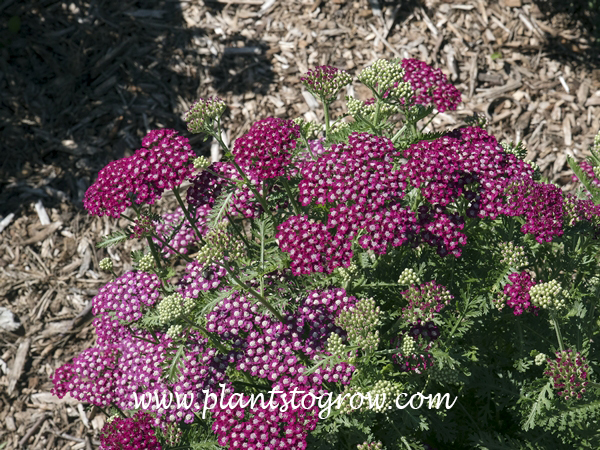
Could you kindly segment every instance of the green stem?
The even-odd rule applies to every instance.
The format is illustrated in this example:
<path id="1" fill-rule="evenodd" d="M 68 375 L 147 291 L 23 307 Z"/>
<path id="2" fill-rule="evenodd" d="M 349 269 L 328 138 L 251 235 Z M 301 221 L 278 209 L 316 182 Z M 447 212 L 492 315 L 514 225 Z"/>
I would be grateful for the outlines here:
<path id="1" fill-rule="evenodd" d="M 230 154 L 230 151 L 228 147 L 224 142 L 222 139 L 221 134 L 221 121 L 220 116 L 217 121 L 217 133 L 213 134 L 213 135 L 225 152 L 226 156 Z"/>
<path id="2" fill-rule="evenodd" d="M 111 405 L 118 411 L 121 416 L 121 417 L 125 418 L 127 417 L 124 413 L 116 404 L 117 403 L 111 402 Z"/>
<path id="3" fill-rule="evenodd" d="M 434 119 L 438 114 L 437 111 L 426 124 L 421 128 L 420 133 L 422 133 L 425 129 Z"/>
<path id="4" fill-rule="evenodd" d="M 156 263 L 158 268 L 162 270 L 161 258 L 151 237 L 147 235 L 147 239 L 150 249 L 150 250 Z"/>
<path id="5" fill-rule="evenodd" d="M 382 101 L 379 99 L 377 99 L 376 104 L 376 108 L 374 118 L 374 126 L 376 127 L 378 126 L 380 111 L 381 113 L 381 105 Z"/>
<path id="6" fill-rule="evenodd" d="M 292 204 L 294 211 L 296 215 L 300 215 L 301 214 L 300 209 L 295 197 L 293 195 L 287 179 L 284 175 L 282 178 L 282 182 L 286 191 L 287 194 Z"/>
<path id="7" fill-rule="evenodd" d="M 182 200 L 179 191 L 179 185 L 173 189 L 174 194 L 179 205 L 182 209 L 184 215 L 192 227 L 198 239 L 203 242 L 202 236 L 196 225 L 195 221 L 191 217 L 188 210 Z"/>
<path id="8" fill-rule="evenodd" d="M 398 138 L 403 135 L 406 129 L 406 123 L 392 138 L 392 143 L 394 143 L 395 144 Z"/>
<path id="9" fill-rule="evenodd" d="M 326 136 L 329 137 L 330 133 L 330 120 L 329 105 L 327 101 L 323 98 L 321 98 L 322 103 L 323 101 L 324 109 L 324 115 L 326 131 Z"/>
<path id="10" fill-rule="evenodd" d="M 556 314 L 553 310 L 551 314 L 551 319 L 553 323 L 560 349 L 561 352 L 564 351 L 564 345 L 561 332 L 560 329 L 557 318 L 556 319 Z"/>
<path id="11" fill-rule="evenodd" d="M 243 234 L 234 223 L 233 219 L 229 213 L 225 211 L 226 216 L 235 232 L 242 241 L 243 241 L 246 248 L 250 248 L 250 244 L 247 240 L 243 235 Z"/>
<path id="12" fill-rule="evenodd" d="M 239 279 L 233 272 L 229 266 L 225 261 L 220 262 L 222 263 L 214 262 L 224 268 L 237 284 L 243 289 L 247 291 L 252 295 L 264 306 L 279 320 L 282 322 L 285 322 L 285 320 L 281 314 L 275 310 L 273 306 L 261 295 L 252 288 Z"/>
<path id="13" fill-rule="evenodd" d="M 265 211 L 265 213 L 273 214 L 269 209 L 265 200 L 258 192 L 246 175 L 236 162 L 232 160 L 232 163 L 238 172 L 245 180 L 249 188 L 253 193 Z"/>

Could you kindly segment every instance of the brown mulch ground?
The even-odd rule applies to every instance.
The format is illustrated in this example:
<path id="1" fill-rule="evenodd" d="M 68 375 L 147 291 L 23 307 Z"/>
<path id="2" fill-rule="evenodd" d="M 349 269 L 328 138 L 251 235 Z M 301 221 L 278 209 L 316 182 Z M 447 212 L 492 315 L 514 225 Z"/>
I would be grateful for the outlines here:
<path id="1" fill-rule="evenodd" d="M 198 96 L 219 95 L 230 105 L 224 122 L 230 141 L 244 133 L 255 120 L 269 116 L 314 118 L 317 113 L 298 80 L 304 71 L 325 63 L 355 72 L 380 57 L 417 57 L 443 70 L 462 91 L 464 103 L 457 112 L 440 115 L 432 125 L 437 128 L 459 125 L 474 112 L 487 114 L 492 132 L 501 140 L 522 139 L 547 177 L 570 189 L 571 173 L 565 163 L 568 154 L 583 159 L 600 125 L 600 56 L 592 47 L 591 26 L 598 17 L 574 14 L 569 2 L 513 0 L 415 1 L 387 2 L 360 0 L 306 0 L 277 2 L 273 0 L 163 1 L 98 0 L 72 1 L 38 0 L 33 1 L 0 0 L 0 309 L 0 350 L 0 449 L 95 449 L 105 417 L 101 411 L 51 396 L 50 374 L 95 341 L 89 313 L 91 299 L 109 277 L 98 270 L 98 261 L 109 254 L 116 260 L 117 274 L 129 268 L 131 244 L 108 251 L 95 248 L 98 238 L 116 227 L 110 220 L 88 217 L 81 207 L 82 194 L 107 162 L 133 153 L 148 130 L 165 126 L 185 131 L 181 116 Z M 191 139 L 199 153 L 209 154 L 211 145 L 196 136 Z M 356 95 L 367 95 L 357 86 Z"/>

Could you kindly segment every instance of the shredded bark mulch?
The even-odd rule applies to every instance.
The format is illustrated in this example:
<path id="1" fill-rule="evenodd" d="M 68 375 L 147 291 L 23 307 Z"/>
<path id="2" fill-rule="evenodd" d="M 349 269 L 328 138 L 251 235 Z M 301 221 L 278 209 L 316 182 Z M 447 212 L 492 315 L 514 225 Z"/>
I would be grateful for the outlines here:
<path id="1" fill-rule="evenodd" d="M 355 73 L 378 58 L 419 58 L 444 71 L 463 94 L 463 103 L 457 111 L 439 115 L 432 124 L 435 130 L 460 125 L 475 112 L 488 116 L 490 131 L 500 140 L 525 141 L 529 158 L 536 161 L 547 178 L 570 190 L 573 186 L 566 156 L 584 159 L 600 125 L 600 53 L 595 42 L 600 18 L 578 1 L 477 0 L 449 1 L 308 0 L 279 2 L 274 0 L 162 1 L 101 0 L 31 1 L 5 0 L 0 2 L 0 321 L 0 449 L 90 449 L 99 447 L 99 432 L 106 418 L 96 407 L 84 407 L 71 399 L 59 399 L 50 395 L 52 371 L 95 343 L 90 300 L 110 277 L 98 269 L 98 261 L 110 255 L 119 274 L 131 267 L 130 251 L 137 247 L 135 241 L 109 250 L 95 248 L 99 238 L 117 228 L 113 220 L 88 217 L 82 206 L 82 197 L 100 169 L 110 161 L 133 154 L 148 130 L 164 127 L 174 128 L 187 135 L 182 116 L 196 98 L 218 94 L 229 106 L 224 122 L 229 142 L 242 135 L 254 121 L 270 116 L 320 118 L 317 105 L 300 84 L 301 75 L 315 65 L 331 64 Z M 210 154 L 216 148 L 198 136 L 189 136 L 198 154 Z M 355 84 L 355 94 L 366 99 L 369 94 Z M 342 102 L 335 103 L 339 114 Z"/>

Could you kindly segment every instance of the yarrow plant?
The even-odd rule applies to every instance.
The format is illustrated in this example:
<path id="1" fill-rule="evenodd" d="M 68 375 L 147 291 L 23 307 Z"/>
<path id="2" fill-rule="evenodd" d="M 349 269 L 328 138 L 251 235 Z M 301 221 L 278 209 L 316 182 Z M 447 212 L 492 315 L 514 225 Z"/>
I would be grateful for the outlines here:
<path id="1" fill-rule="evenodd" d="M 130 225 L 109 235 L 98 246 L 104 248 L 131 239 L 143 241 L 144 249 L 132 253 L 133 269 L 118 275 L 119 263 L 104 257 L 99 265 L 114 277 L 92 300 L 97 343 L 54 372 L 54 394 L 98 406 L 110 417 L 100 435 L 102 449 L 324 449 L 600 449 L 600 399 L 598 394 L 600 261 L 600 134 L 588 162 L 570 164 L 583 186 L 573 194 L 541 179 L 523 143 L 498 142 L 476 117 L 455 129 L 434 129 L 436 113 L 457 110 L 461 95 L 440 70 L 417 60 L 378 60 L 355 75 L 373 93 L 367 102 L 346 96 L 347 114 L 334 117 L 330 107 L 355 77 L 329 65 L 310 70 L 300 81 L 324 105 L 324 126 L 297 118 L 261 118 L 229 148 L 221 139 L 225 102 L 216 98 L 199 99 L 184 117 L 190 131 L 216 140 L 223 148 L 223 161 L 211 161 L 196 154 L 186 137 L 173 130 L 152 130 L 132 156 L 108 164 L 85 194 L 84 204 L 90 214 L 125 219 Z M 160 199 L 170 189 L 179 207 L 171 212 L 162 211 Z M 441 397 L 456 399 L 440 409 Z"/>

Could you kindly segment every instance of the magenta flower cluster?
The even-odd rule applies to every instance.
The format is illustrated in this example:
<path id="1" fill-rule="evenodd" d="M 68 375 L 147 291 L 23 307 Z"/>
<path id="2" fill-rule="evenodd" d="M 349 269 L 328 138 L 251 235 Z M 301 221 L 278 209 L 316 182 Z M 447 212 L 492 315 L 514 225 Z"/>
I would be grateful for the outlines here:
<path id="1" fill-rule="evenodd" d="M 193 228 L 189 222 L 185 217 L 182 209 L 178 208 L 172 213 L 167 213 L 162 216 L 162 221 L 158 222 L 154 225 L 156 233 L 161 239 L 154 237 L 153 240 L 157 248 L 161 249 L 164 256 L 168 257 L 177 253 L 182 254 L 187 254 L 190 248 L 198 243 L 198 239 Z M 195 216 L 194 223 L 202 235 L 206 230 L 205 224 L 211 209 L 209 205 L 202 205 L 193 210 Z"/>
<path id="2" fill-rule="evenodd" d="M 581 399 L 586 390 L 588 384 L 587 377 L 589 369 L 589 365 L 585 363 L 585 357 L 581 356 L 580 352 L 575 352 L 569 349 L 556 352 L 556 360 L 547 359 L 548 367 L 544 374 L 553 380 L 553 385 L 554 389 L 558 390 L 557 394 L 566 400 L 575 399 Z"/>
<path id="3" fill-rule="evenodd" d="M 115 418 L 104 426 L 101 431 L 100 440 L 102 450 L 160 450 L 163 449 L 155 434 L 155 430 L 152 424 L 153 420 L 151 416 L 143 412 L 139 412 L 130 418 Z"/>
<path id="4" fill-rule="evenodd" d="M 440 335 L 439 328 L 432 322 L 420 322 L 413 326 L 409 330 L 392 341 L 392 345 L 400 351 L 392 355 L 392 361 L 398 366 L 400 371 L 405 372 L 413 372 L 420 374 L 434 365 L 434 358 L 430 351 L 434 341 L 438 339 Z M 413 344 L 414 348 L 413 352 L 409 353 L 403 353 L 402 347 L 403 342 L 406 338 L 414 340 Z"/>
<path id="5" fill-rule="evenodd" d="M 516 272 L 509 275 L 509 282 L 504 287 L 503 291 L 507 306 L 512 307 L 515 315 L 520 315 L 527 311 L 535 311 L 537 308 L 531 304 L 529 291 L 536 283 L 527 272 L 524 271 L 520 273 Z"/>
<path id="6" fill-rule="evenodd" d="M 293 216 L 278 226 L 277 238 L 281 250 L 289 254 L 291 261 L 291 267 L 293 275 L 301 275 L 316 272 L 330 273 L 336 268 L 341 266 L 348 267 L 352 258 L 351 241 L 336 236 L 332 237 L 325 224 L 310 219 L 306 216 Z"/>
<path id="7" fill-rule="evenodd" d="M 101 216 L 107 215 L 116 218 L 128 207 L 132 206 L 132 201 L 138 204 L 154 204 L 164 191 L 178 186 L 191 175 L 194 166 L 189 162 L 195 155 L 187 139 L 178 135 L 175 130 L 153 130 L 142 140 L 142 147 L 133 156 L 112 162 L 99 172 L 98 179 L 88 189 L 84 197 L 84 205 L 90 214 Z"/>
<path id="8" fill-rule="evenodd" d="M 415 92 L 413 102 L 427 107 L 432 104 L 441 112 L 448 110 L 455 110 L 461 101 L 461 95 L 459 90 L 450 83 L 440 69 L 434 69 L 423 61 L 412 59 L 404 59 L 399 63 L 405 72 L 402 80 L 410 83 L 412 88 Z"/>
<path id="9" fill-rule="evenodd" d="M 300 136 L 300 127 L 290 120 L 274 118 L 268 118 L 256 122 L 246 134 L 236 140 L 232 152 L 236 162 L 243 169 L 252 173 L 260 180 L 273 178 L 284 175 L 286 168 L 291 161 L 293 151 L 296 147 L 296 141 Z"/>

